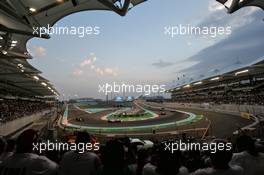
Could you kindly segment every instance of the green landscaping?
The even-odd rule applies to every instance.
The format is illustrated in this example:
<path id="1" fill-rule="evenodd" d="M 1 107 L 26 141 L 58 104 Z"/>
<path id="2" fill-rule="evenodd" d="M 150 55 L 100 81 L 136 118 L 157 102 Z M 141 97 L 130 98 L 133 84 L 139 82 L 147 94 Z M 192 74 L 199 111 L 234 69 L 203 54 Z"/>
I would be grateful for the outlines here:
<path id="1" fill-rule="evenodd" d="M 107 119 L 110 120 L 114 120 L 127 121 L 131 121 L 144 120 L 149 119 L 153 117 L 153 114 L 149 112 L 146 112 L 142 114 L 133 114 L 129 115 L 117 114 L 111 114 L 107 116 Z"/>

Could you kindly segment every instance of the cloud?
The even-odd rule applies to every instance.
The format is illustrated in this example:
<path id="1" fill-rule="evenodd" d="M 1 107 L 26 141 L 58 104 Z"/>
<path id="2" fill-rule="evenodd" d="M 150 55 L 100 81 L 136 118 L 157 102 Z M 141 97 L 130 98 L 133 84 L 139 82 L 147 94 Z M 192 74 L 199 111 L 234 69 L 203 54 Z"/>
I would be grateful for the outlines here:
<path id="1" fill-rule="evenodd" d="M 98 75 L 105 76 L 103 75 L 117 76 L 118 74 L 118 73 L 117 69 L 107 68 L 101 69 L 103 68 L 96 68 L 95 71 Z"/>
<path id="2" fill-rule="evenodd" d="M 175 64 L 175 63 L 165 61 L 161 60 L 157 61 L 159 62 L 152 63 L 152 65 L 158 68 L 163 68 L 171 66 Z"/>
<path id="3" fill-rule="evenodd" d="M 80 66 L 83 67 L 91 64 L 92 63 L 90 59 L 86 60 L 85 60 L 80 63 Z"/>
<path id="4" fill-rule="evenodd" d="M 81 76 L 83 73 L 83 71 L 79 69 L 77 69 L 73 71 L 73 75 L 77 76 Z"/>
<path id="5" fill-rule="evenodd" d="M 35 46 L 35 45 L 31 47 L 30 48 L 29 50 L 34 57 L 41 57 L 45 56 L 47 51 L 46 48 L 45 48 L 41 46 Z"/>
<path id="6" fill-rule="evenodd" d="M 86 70 L 90 70 L 94 72 L 98 75 L 103 76 L 117 76 L 118 74 L 118 69 L 116 68 L 103 68 L 96 65 L 97 58 L 96 57 L 94 53 L 91 53 L 89 57 L 81 62 L 78 67 L 79 68 L 73 71 L 73 75 L 78 76 L 80 76 L 85 73 Z"/>
<path id="7" fill-rule="evenodd" d="M 117 70 L 115 69 L 109 68 L 105 68 L 104 71 L 105 74 L 110 75 L 117 76 Z"/>
<path id="8" fill-rule="evenodd" d="M 202 50 L 186 60 L 198 62 L 198 63 L 181 71 L 191 77 L 195 77 L 199 79 L 198 75 L 204 74 L 207 77 L 226 72 L 236 69 L 249 64 L 258 59 L 264 56 L 264 52 L 263 48 L 264 42 L 262 36 L 264 32 L 264 24 L 262 20 L 263 16 L 263 11 L 249 8 L 239 10 L 235 15 L 229 15 L 220 19 L 216 20 L 210 19 L 211 20 L 206 19 L 202 23 L 209 25 L 218 25 L 225 22 L 228 24 L 232 24 L 236 26 L 231 35 Z"/>
<path id="9" fill-rule="evenodd" d="M 80 67 L 83 67 L 88 66 L 94 64 L 94 62 L 95 62 L 97 58 L 94 56 L 91 57 L 93 58 L 88 58 L 84 60 L 80 63 Z"/>

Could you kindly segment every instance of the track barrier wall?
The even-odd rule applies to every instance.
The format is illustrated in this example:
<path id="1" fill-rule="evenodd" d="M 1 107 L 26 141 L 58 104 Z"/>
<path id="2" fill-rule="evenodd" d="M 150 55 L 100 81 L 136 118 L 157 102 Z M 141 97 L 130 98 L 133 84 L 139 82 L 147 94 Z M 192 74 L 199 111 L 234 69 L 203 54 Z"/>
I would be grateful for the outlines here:
<path id="1" fill-rule="evenodd" d="M 6 136 L 11 134 L 15 132 L 21 128 L 22 128 L 30 124 L 51 112 L 53 110 L 45 110 L 43 111 L 38 113 L 32 114 L 32 115 L 19 118 L 5 123 L 0 123 L 0 135 L 2 136 Z"/>
<path id="2" fill-rule="evenodd" d="M 264 115 L 264 106 L 256 105 L 244 105 L 226 104 L 220 104 L 202 103 L 164 103 L 164 106 L 169 107 L 191 108 L 196 109 L 202 109 L 212 111 L 225 113 L 234 115 L 238 115 L 241 116 L 241 113 L 248 113 L 254 115 L 254 116 L 259 115 Z"/>

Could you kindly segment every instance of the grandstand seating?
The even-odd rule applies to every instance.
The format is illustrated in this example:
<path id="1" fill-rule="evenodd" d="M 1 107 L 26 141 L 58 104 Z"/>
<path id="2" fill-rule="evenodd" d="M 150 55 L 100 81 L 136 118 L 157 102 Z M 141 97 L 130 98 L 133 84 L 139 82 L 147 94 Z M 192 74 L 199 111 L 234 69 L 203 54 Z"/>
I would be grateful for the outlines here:
<path id="1" fill-rule="evenodd" d="M 28 116 L 35 113 L 43 111 L 43 110 L 51 108 L 52 106 L 51 104 L 41 101 L 33 100 L 35 101 L 16 99 L 1 99 L 0 102 L 0 124 L 3 123 L 14 120 L 21 117 Z"/>
<path id="2" fill-rule="evenodd" d="M 264 72 L 262 68 L 264 62 L 263 59 L 261 61 L 255 64 L 229 72 L 213 77 L 208 78 L 172 89 L 167 92 L 172 92 L 172 101 L 177 102 L 184 102 L 191 103 L 189 102 L 198 103 L 207 103 L 228 104 L 253 105 L 264 105 L 264 93 L 263 89 L 264 85 Z"/>

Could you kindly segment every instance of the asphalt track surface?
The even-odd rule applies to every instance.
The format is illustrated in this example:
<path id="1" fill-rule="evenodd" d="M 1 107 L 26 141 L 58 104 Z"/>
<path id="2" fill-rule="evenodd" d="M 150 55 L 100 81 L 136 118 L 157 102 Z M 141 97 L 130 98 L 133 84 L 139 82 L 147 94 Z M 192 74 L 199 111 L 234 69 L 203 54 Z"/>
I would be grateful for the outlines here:
<path id="1" fill-rule="evenodd" d="M 201 114 L 205 116 L 211 121 L 211 131 L 213 136 L 219 137 L 226 138 L 231 136 L 234 131 L 252 123 L 253 123 L 253 121 L 242 118 L 240 116 L 228 114 L 220 113 L 219 112 L 207 111 L 195 109 L 177 108 L 180 110 L 182 110 L 190 112 L 197 114 Z"/>
<path id="2" fill-rule="evenodd" d="M 69 105 L 69 110 L 68 117 L 69 123 L 83 126 L 100 127 L 130 127 L 146 125 L 153 125 L 178 121 L 183 119 L 187 119 L 188 115 L 183 113 L 166 111 L 166 115 L 160 115 L 160 117 L 152 119 L 140 121 L 133 121 L 118 123 L 109 123 L 106 121 L 101 120 L 101 117 L 109 113 L 113 112 L 113 110 L 104 111 L 90 114 L 84 111 L 77 109 L 74 105 Z M 188 125 L 180 126 L 176 128 L 168 128 L 161 131 L 169 131 L 189 129 L 199 128 L 203 128 L 208 126 L 208 121 L 205 119 L 206 118 L 212 122 L 211 129 L 212 135 L 222 138 L 231 136 L 233 132 L 240 128 L 250 124 L 252 121 L 244 119 L 240 117 L 235 115 L 225 114 L 217 112 L 207 111 L 195 109 L 179 108 L 174 108 L 177 110 L 193 113 L 197 115 L 202 115 L 205 117 L 204 119 L 194 123 Z M 85 120 L 82 122 L 76 121 L 76 117 L 81 117 Z M 160 110 L 154 109 L 150 110 L 158 114 L 160 113 Z"/>

